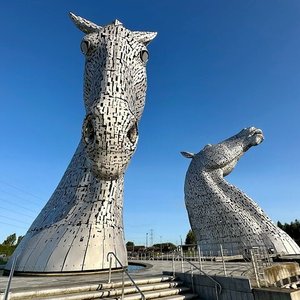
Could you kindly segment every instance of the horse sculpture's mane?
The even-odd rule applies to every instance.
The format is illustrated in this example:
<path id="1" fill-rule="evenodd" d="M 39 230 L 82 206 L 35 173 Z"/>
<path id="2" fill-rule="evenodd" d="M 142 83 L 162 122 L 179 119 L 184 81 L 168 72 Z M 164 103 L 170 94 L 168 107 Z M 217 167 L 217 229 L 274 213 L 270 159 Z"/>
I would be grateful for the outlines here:
<path id="1" fill-rule="evenodd" d="M 84 99 L 86 115 L 83 125 L 81 141 L 67 169 L 54 193 L 31 226 L 6 267 L 9 271 L 13 259 L 17 256 L 16 272 L 35 273 L 54 273 L 103 270 L 110 266 L 106 256 L 110 252 L 114 252 L 123 265 L 127 266 L 127 254 L 124 242 L 123 227 L 123 194 L 124 172 L 136 148 L 138 139 L 138 123 L 141 117 L 145 102 L 146 86 L 146 65 L 148 58 L 147 44 L 155 37 L 156 33 L 150 32 L 131 31 L 127 29 L 117 20 L 106 26 L 102 27 L 71 13 L 71 17 L 76 26 L 86 34 L 81 43 L 81 49 L 86 58 L 84 80 Z M 113 267 L 118 268 L 119 264 L 115 262 Z"/>
<path id="2" fill-rule="evenodd" d="M 224 177 L 231 172 L 242 155 L 253 146 L 260 144 L 263 140 L 262 130 L 251 127 L 243 130 L 236 135 L 216 145 L 208 145 L 198 153 L 182 152 L 184 156 L 192 160 L 186 175 L 185 186 L 185 200 L 191 226 L 195 234 L 198 244 L 202 250 L 218 255 L 220 248 L 220 244 L 234 254 L 240 254 L 247 249 L 258 246 L 271 251 L 286 254 L 300 254 L 300 248 L 290 237 L 273 223 L 270 219 L 255 202 L 237 188 L 226 181 Z"/>

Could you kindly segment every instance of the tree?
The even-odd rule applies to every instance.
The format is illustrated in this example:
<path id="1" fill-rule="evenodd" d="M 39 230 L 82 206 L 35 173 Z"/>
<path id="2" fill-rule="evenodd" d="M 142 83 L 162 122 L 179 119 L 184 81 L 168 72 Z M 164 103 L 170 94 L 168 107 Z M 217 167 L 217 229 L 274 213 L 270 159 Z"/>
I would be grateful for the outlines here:
<path id="1" fill-rule="evenodd" d="M 129 240 L 126 244 L 126 247 L 128 251 L 133 251 L 134 249 L 134 242 L 130 241 Z"/>
<path id="2" fill-rule="evenodd" d="M 157 249 L 157 251 L 162 252 L 168 252 L 172 251 L 176 249 L 176 245 L 172 244 L 174 243 L 169 242 L 165 242 L 165 243 L 154 244 L 152 247 Z"/>
<path id="3" fill-rule="evenodd" d="M 17 239 L 16 234 L 16 233 L 10 235 L 4 240 L 3 245 L 14 246 L 16 242 Z"/>
<path id="4" fill-rule="evenodd" d="M 197 244 L 196 238 L 194 232 L 192 230 L 188 230 L 190 231 L 188 232 L 185 240 L 185 245 Z"/>
<path id="5" fill-rule="evenodd" d="M 290 237 L 294 239 L 296 243 L 300 246 L 300 224 L 299 220 L 295 219 L 295 221 L 293 221 L 289 224 L 285 223 L 283 225 L 282 223 L 278 221 L 277 224 L 277 226 L 287 233 Z"/>
<path id="6" fill-rule="evenodd" d="M 16 245 L 18 246 L 24 236 L 18 236 L 17 242 Z"/>

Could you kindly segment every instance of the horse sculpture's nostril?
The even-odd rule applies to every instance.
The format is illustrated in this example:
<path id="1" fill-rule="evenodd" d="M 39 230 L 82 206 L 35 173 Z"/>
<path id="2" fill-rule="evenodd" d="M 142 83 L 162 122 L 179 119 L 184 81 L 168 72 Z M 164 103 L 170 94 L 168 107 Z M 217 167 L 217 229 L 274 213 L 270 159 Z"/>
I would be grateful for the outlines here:
<path id="1" fill-rule="evenodd" d="M 95 132 L 93 122 L 91 118 L 87 118 L 84 124 L 83 132 L 83 136 L 86 143 L 89 144 L 93 143 L 94 141 L 95 136 Z"/>
<path id="2" fill-rule="evenodd" d="M 134 144 L 136 142 L 138 135 L 138 130 L 137 123 L 136 123 L 128 130 L 127 135 L 127 136 L 131 143 Z"/>

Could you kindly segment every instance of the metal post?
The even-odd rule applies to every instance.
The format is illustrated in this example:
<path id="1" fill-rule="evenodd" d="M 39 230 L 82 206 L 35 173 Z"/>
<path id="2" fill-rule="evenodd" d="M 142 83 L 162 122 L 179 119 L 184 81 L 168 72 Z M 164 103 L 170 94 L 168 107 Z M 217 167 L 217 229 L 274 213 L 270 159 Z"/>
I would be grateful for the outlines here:
<path id="1" fill-rule="evenodd" d="M 196 252 L 194 248 L 193 251 L 193 260 L 196 261 Z"/>
<path id="2" fill-rule="evenodd" d="M 218 292 L 217 285 L 215 285 L 215 291 L 216 299 L 218 300 L 219 299 Z"/>
<path id="3" fill-rule="evenodd" d="M 192 289 L 193 293 L 195 293 L 194 286 L 194 280 L 193 271 L 193 267 L 191 264 L 191 277 Z"/>
<path id="4" fill-rule="evenodd" d="M 224 257 L 222 244 L 220 244 L 220 250 L 223 264 L 224 274 L 226 277 L 227 275 L 227 274 L 226 270 Z"/>
<path id="5" fill-rule="evenodd" d="M 260 284 L 259 280 L 257 267 L 256 262 L 256 260 L 253 253 L 253 249 L 249 249 L 250 251 L 251 260 L 254 271 L 257 284 L 258 288 L 260 288 Z"/>
<path id="6" fill-rule="evenodd" d="M 172 266 L 173 276 L 175 279 L 175 265 L 174 258 L 174 254 L 173 252 L 172 261 Z"/>
<path id="7" fill-rule="evenodd" d="M 200 245 L 197 246 L 198 251 L 199 261 L 200 270 L 202 271 L 202 265 L 201 250 Z"/>
<path id="8" fill-rule="evenodd" d="M 112 258 L 110 255 L 109 264 L 109 270 L 108 279 L 108 283 L 111 283 L 111 270 L 112 262 Z"/>
<path id="9" fill-rule="evenodd" d="M 124 270 L 123 268 L 122 275 L 122 294 L 121 299 L 123 300 L 124 298 Z"/>
<path id="10" fill-rule="evenodd" d="M 160 251 L 162 257 L 162 236 L 160 236 Z"/>
<path id="11" fill-rule="evenodd" d="M 8 298 L 9 293 L 10 289 L 11 282 L 13 277 L 15 267 L 18 256 L 19 255 L 16 255 L 13 260 L 11 268 L 9 275 L 8 281 L 5 291 L 4 295 L 3 300 L 7 300 Z"/>
<path id="12" fill-rule="evenodd" d="M 184 260 L 183 253 L 182 244 L 180 248 L 181 256 L 181 272 L 184 273 L 184 269 L 183 260 Z"/>

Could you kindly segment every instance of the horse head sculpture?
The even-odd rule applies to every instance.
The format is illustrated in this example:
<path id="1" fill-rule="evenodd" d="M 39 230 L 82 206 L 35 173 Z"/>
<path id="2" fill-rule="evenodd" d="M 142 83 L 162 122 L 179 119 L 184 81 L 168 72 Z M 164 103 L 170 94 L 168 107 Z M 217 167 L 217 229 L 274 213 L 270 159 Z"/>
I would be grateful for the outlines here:
<path id="1" fill-rule="evenodd" d="M 119 258 L 113 263 L 112 268 L 119 268 L 128 264 L 123 229 L 123 200 L 124 172 L 136 148 L 138 139 L 138 124 L 144 108 L 146 89 L 146 65 L 148 58 L 147 44 L 155 37 L 156 33 L 150 32 L 131 31 L 127 29 L 117 20 L 106 26 L 102 27 L 71 13 L 71 17 L 76 26 L 85 33 L 81 45 L 81 50 L 85 56 L 84 91 L 84 101 L 86 113 L 82 129 L 82 137 L 78 147 L 67 169 L 58 186 L 47 203 L 33 223 L 17 248 L 12 258 L 6 266 L 6 270 L 10 270 L 14 257 L 18 257 L 15 271 L 21 273 L 55 273 L 104 270 L 110 267 L 107 257 L 111 251 Z"/>
<path id="2" fill-rule="evenodd" d="M 102 27 L 71 13 L 71 17 L 77 27 L 86 34 L 81 43 L 81 50 L 86 58 L 84 80 L 84 100 L 86 111 L 86 116 L 83 126 L 83 138 L 90 166 L 96 176 L 100 179 L 110 180 L 118 178 L 125 170 L 136 148 L 138 137 L 138 124 L 144 108 L 147 83 L 146 82 L 146 66 L 149 56 L 146 46 L 157 34 L 152 32 L 129 31 L 117 20 L 107 26 Z"/>
<path id="3" fill-rule="evenodd" d="M 231 173 L 239 160 L 251 147 L 259 145 L 264 140 L 263 131 L 254 127 L 250 127 L 242 130 L 237 134 L 217 144 L 213 145 L 208 144 L 198 153 L 182 152 L 183 156 L 192 159 L 186 175 L 185 184 L 185 201 L 191 226 L 196 236 L 197 243 L 203 251 L 208 251 L 214 255 L 218 255 L 220 248 L 220 244 L 232 252 L 232 254 L 245 254 L 251 247 L 262 247 L 266 250 L 284 254 L 300 254 L 300 248 L 288 235 L 275 225 L 262 209 L 255 202 L 239 189 L 225 180 L 224 177 Z"/>

